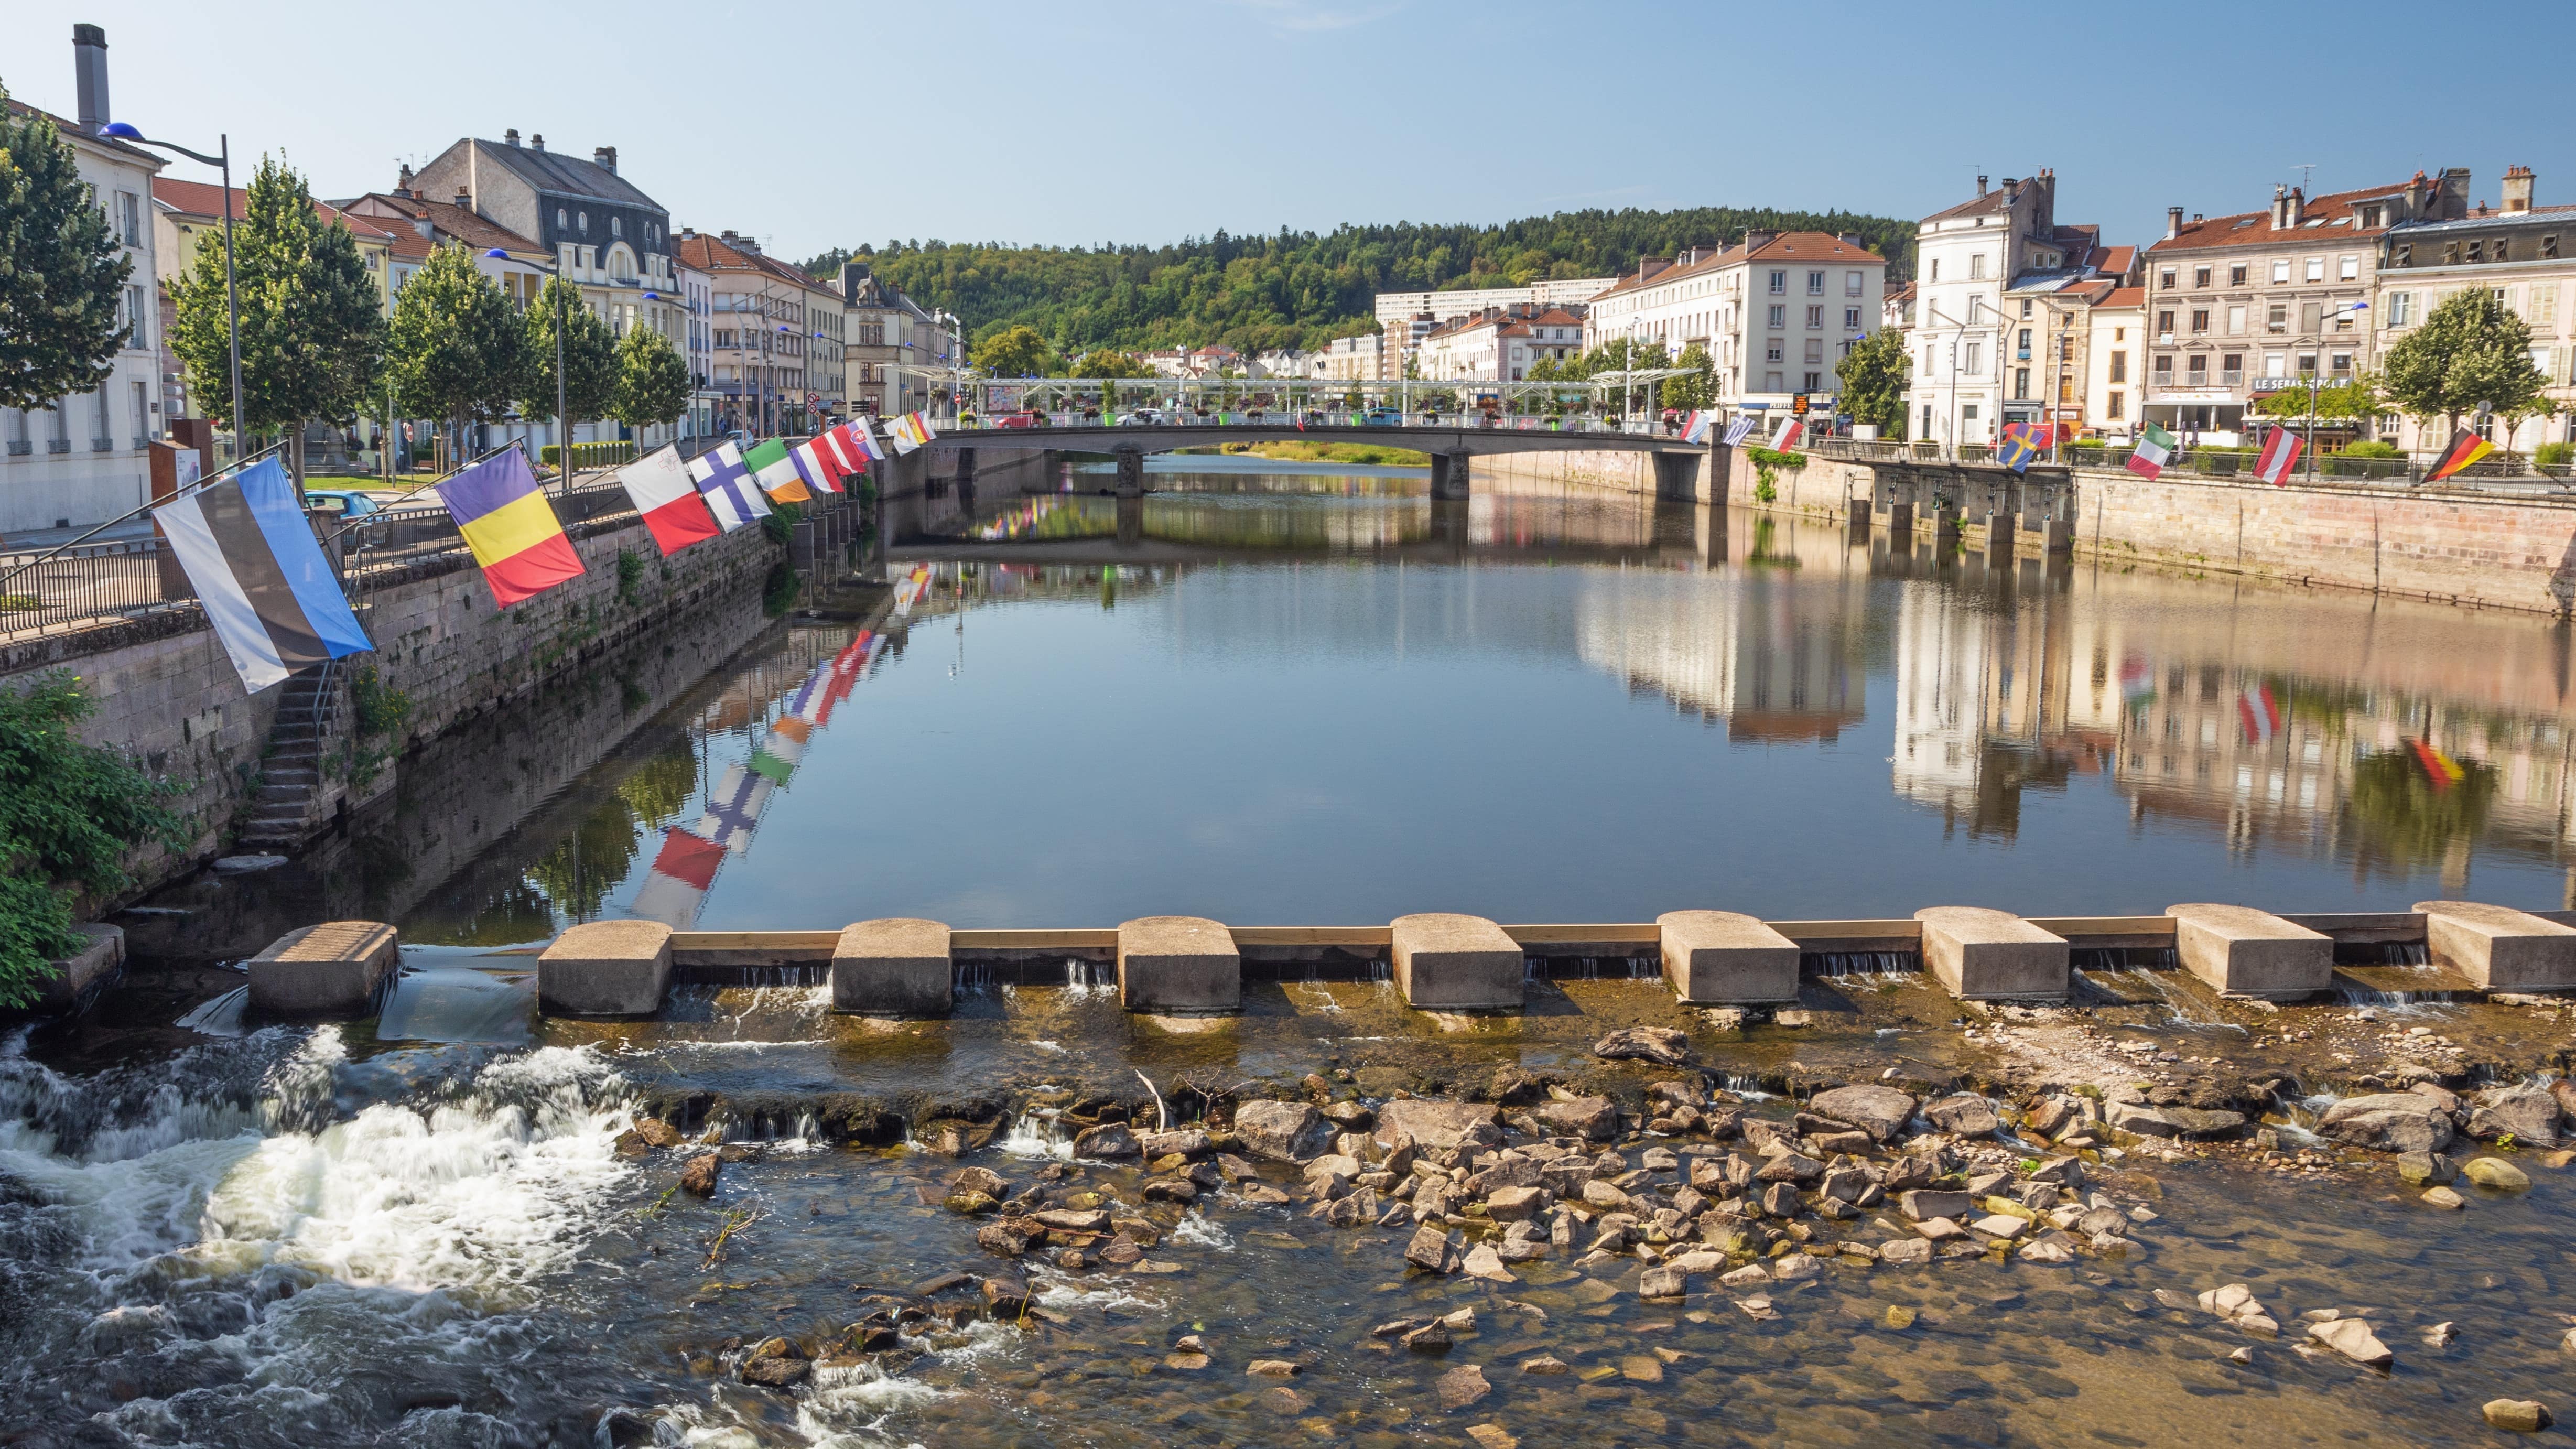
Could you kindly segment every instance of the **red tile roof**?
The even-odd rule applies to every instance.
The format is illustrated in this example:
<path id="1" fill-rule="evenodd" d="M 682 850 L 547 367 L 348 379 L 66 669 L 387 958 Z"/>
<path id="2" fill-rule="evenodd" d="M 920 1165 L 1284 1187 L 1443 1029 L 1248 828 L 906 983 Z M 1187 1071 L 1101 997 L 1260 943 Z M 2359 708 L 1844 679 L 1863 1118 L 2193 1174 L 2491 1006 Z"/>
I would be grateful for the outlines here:
<path id="1" fill-rule="evenodd" d="M 417 220 L 426 219 L 436 231 L 479 251 L 494 248 L 534 258 L 545 258 L 550 255 L 540 243 L 494 223 L 467 208 L 414 196 L 406 197 L 385 193 L 369 193 L 345 203 L 347 208 L 367 207 L 377 225 L 391 232 L 410 231 L 417 237 L 416 229 L 387 222 L 386 215 Z"/>
<path id="2" fill-rule="evenodd" d="M 2107 308 L 2144 308 L 2146 299 L 2146 289 L 2141 286 L 2117 287 L 2097 300 L 2094 305 Z"/>
<path id="3" fill-rule="evenodd" d="M 1726 265 L 1756 260 L 1838 261 L 1885 261 L 1879 255 L 1828 234 L 1810 231 L 1782 233 L 1749 253 L 1740 242 L 1689 263 L 1669 266 L 1650 274 L 1630 272 L 1596 295 L 1595 299 L 1610 297 L 1702 273 Z"/>
<path id="4" fill-rule="evenodd" d="M 85 132 L 75 120 L 63 117 L 12 99 L 6 103 L 10 111 L 22 116 L 37 117 L 51 121 L 68 136 L 127 157 L 156 170 L 168 164 L 168 159 L 150 151 L 116 139 Z"/>
<path id="5" fill-rule="evenodd" d="M 2381 227 L 2360 228 L 2356 208 L 2360 203 L 2388 201 L 2404 195 L 2406 182 L 2391 185 L 2356 189 L 2303 200 L 2301 225 L 2290 228 L 2275 228 L 2273 208 L 2186 222 L 2175 235 L 2149 244 L 2149 255 L 2204 249 L 2263 245 L 2279 242 L 2344 237 L 2377 236 L 2398 220 L 2393 208 L 2383 212 Z"/>

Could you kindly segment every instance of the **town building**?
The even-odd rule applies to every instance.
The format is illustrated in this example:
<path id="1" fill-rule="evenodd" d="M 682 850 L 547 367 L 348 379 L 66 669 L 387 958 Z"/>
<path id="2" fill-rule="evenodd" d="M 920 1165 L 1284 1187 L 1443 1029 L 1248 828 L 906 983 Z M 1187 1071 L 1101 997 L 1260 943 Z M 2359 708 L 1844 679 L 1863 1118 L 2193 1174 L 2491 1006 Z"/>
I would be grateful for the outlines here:
<path id="1" fill-rule="evenodd" d="M 846 262 L 841 268 L 839 294 L 846 313 L 849 404 L 854 413 L 888 417 L 930 409 L 948 393 L 953 377 L 966 365 L 967 348 L 961 323 L 949 313 L 924 309 L 899 289 L 873 275 L 871 263 Z"/>
<path id="2" fill-rule="evenodd" d="M 2083 306 L 2079 360 L 2070 360 L 2069 374 L 2080 380 L 2079 415 L 2069 420 L 2081 430 L 2107 439 L 2126 440 L 2136 437 L 2143 402 L 2146 307 L 2144 287 L 2124 285 L 2117 278 L 2100 280 L 2069 292 L 2069 299 Z"/>
<path id="3" fill-rule="evenodd" d="M 120 295 L 120 320 L 131 329 L 100 386 L 32 410 L 0 408 L 0 538 L 28 530 L 81 527 L 110 520 L 149 501 L 149 443 L 165 434 L 159 309 L 152 298 L 160 269 L 150 200 L 162 160 L 148 151 L 96 133 L 109 119 L 106 43 L 100 27 L 82 23 L 73 29 L 79 116 L 72 121 L 10 100 L 12 115 L 53 124 L 73 148 L 77 173 L 106 215 L 109 231 L 131 268 Z"/>
<path id="4" fill-rule="evenodd" d="M 2231 444 L 2241 438 L 2249 406 L 2290 379 L 2313 377 L 2336 383 L 2374 369 L 2380 330 L 2369 321 L 2381 239 L 2402 223 L 2460 219 L 2467 214 L 2468 171 L 2455 167 L 2432 178 L 2420 173 L 2401 183 L 2306 197 L 2300 187 L 2278 186 L 2267 210 L 2184 221 L 2183 207 L 2169 207 L 2166 235 L 2146 248 L 2145 267 L 2150 338 L 2148 386 L 2143 418 L 2180 435 Z"/>
<path id="5" fill-rule="evenodd" d="M 757 240 L 730 230 L 713 236 L 683 228 L 676 250 L 676 263 L 708 275 L 711 289 L 711 390 L 718 399 L 717 431 L 746 430 L 758 436 L 800 434 L 848 413 L 846 316 L 841 293 L 795 266 L 764 255 Z"/>
<path id="6" fill-rule="evenodd" d="M 1812 406 L 1829 403 L 1840 387 L 1834 369 L 1842 355 L 1884 325 L 1885 261 L 1851 236 L 1753 230 L 1732 248 L 1688 248 L 1673 258 L 1642 257 L 1638 268 L 1592 299 L 1586 321 L 1586 345 L 1595 350 L 1615 340 L 1662 344 L 1671 360 L 1697 345 L 1710 357 L 1716 404 L 1727 412 L 1789 409 L 1802 394 Z"/>
<path id="7" fill-rule="evenodd" d="M 1310 377 L 1340 381 L 1374 381 L 1384 379 L 1387 353 L 1384 334 L 1371 332 L 1336 339 L 1309 355 Z"/>
<path id="8" fill-rule="evenodd" d="M 578 285 L 594 312 L 620 333 L 639 319 L 677 341 L 678 286 L 667 210 L 619 173 L 616 147 L 596 147 L 590 160 L 547 149 L 542 134 L 522 146 L 519 132 L 510 128 L 500 142 L 469 138 L 455 142 L 412 177 L 407 188 L 422 198 L 453 198 L 456 205 L 538 243 L 553 255 L 555 273 Z"/>
<path id="9" fill-rule="evenodd" d="M 1427 332 L 1413 356 L 1413 374 L 1426 380 L 1522 381 L 1541 360 L 1562 362 L 1581 353 L 1585 319 L 1565 310 L 1515 304 L 1510 307 L 1489 307 L 1476 314 L 1457 316 Z"/>
<path id="10" fill-rule="evenodd" d="M 2481 203 L 2460 218 L 2400 222 L 2383 233 L 2375 260 L 2375 290 L 2371 313 L 2375 355 L 2383 355 L 2451 295 L 2470 287 L 2486 286 L 2530 328 L 2532 361 L 2549 383 L 2546 394 L 2558 407 L 2556 416 L 2525 418 L 2508 430 L 2507 419 L 2489 418 L 2479 430 L 2500 448 L 2527 453 L 2543 441 L 2576 441 L 2576 205 L 2534 206 L 2535 176 L 2527 166 L 2513 166 L 2504 173 L 2499 209 L 2491 212 Z M 2444 422 L 2436 421 L 2428 429 L 2411 417 L 2399 423 L 2397 442 L 2411 450 L 2442 447 Z"/>
<path id="11" fill-rule="evenodd" d="M 1397 340 L 1385 357 L 1385 379 L 1401 376 L 1404 364 L 1427 333 L 1448 318 L 1480 314 L 1487 308 L 1561 309 L 1582 317 L 1587 300 L 1616 282 L 1615 277 L 1537 280 L 1523 286 L 1439 291 L 1378 292 L 1373 300 L 1373 312 L 1384 334 Z"/>
<path id="12" fill-rule="evenodd" d="M 2060 293 L 2105 278 L 2124 279 L 2137 264 L 2134 248 L 2105 247 L 2094 224 L 2059 224 L 2054 215 L 2054 172 L 2044 168 L 2028 179 L 2007 178 L 1990 190 L 1987 176 L 1977 177 L 1977 195 L 1921 221 L 1918 231 L 1908 416 L 1911 437 L 1947 448 L 1990 446 L 2006 424 L 2067 418 L 2084 365 L 2074 351 L 2089 335 L 2089 312 Z"/>
<path id="13" fill-rule="evenodd" d="M 684 438 L 708 437 L 718 433 L 717 418 L 721 410 L 721 397 L 713 388 L 713 275 L 675 258 L 674 267 L 681 301 L 683 353 L 687 360 L 692 381 L 692 398 L 679 430 Z"/>

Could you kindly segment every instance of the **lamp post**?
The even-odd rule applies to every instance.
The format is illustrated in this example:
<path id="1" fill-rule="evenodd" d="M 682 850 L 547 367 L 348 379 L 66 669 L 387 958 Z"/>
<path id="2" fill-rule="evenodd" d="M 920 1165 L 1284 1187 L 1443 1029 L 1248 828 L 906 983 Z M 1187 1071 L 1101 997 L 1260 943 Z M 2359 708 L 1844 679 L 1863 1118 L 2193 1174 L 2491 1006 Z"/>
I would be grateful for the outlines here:
<path id="1" fill-rule="evenodd" d="M 202 164 L 217 166 L 221 177 L 224 252 L 228 317 L 228 338 L 234 451 L 236 459 L 246 456 L 247 446 L 243 425 L 243 398 L 239 341 L 239 313 L 235 269 L 231 191 L 229 184 L 229 157 L 228 132 L 219 137 L 219 152 L 212 157 L 172 142 L 148 140 L 129 123 L 111 121 L 99 126 L 99 136 L 173 152 Z"/>
<path id="2" fill-rule="evenodd" d="M 558 273 L 556 290 L 554 340 L 558 403 L 556 421 L 560 436 L 556 490 L 559 495 L 567 491 L 573 456 L 570 421 L 566 415 L 567 387 L 564 369 L 563 335 L 566 319 L 563 307 L 562 279 Z M 488 258 L 504 261 L 512 260 L 507 251 L 498 247 L 487 249 L 484 255 Z"/>
<path id="3" fill-rule="evenodd" d="M 1939 319 L 1949 325 L 1960 329 L 1959 335 L 1950 339 L 1950 364 L 1947 370 L 1949 381 L 1950 405 L 1944 412 L 1945 436 L 1954 462 L 1957 457 L 1957 376 L 1960 370 L 1960 351 L 1966 332 L 1966 325 L 1948 317 L 1926 299 L 1922 304 L 1926 317 Z"/>
<path id="4" fill-rule="evenodd" d="M 2312 482 L 2317 476 L 2317 464 L 2314 437 L 2317 419 L 2316 402 L 2321 378 L 2313 370 L 2308 377 L 2308 413 L 2305 450 L 2307 465 L 2306 475 Z M 2366 311 L 2369 305 L 2366 301 L 2355 301 L 2337 307 L 2326 313 L 2320 323 L 2320 334 L 2318 340 L 2321 355 L 2324 350 L 2324 321 L 2351 313 Z"/>

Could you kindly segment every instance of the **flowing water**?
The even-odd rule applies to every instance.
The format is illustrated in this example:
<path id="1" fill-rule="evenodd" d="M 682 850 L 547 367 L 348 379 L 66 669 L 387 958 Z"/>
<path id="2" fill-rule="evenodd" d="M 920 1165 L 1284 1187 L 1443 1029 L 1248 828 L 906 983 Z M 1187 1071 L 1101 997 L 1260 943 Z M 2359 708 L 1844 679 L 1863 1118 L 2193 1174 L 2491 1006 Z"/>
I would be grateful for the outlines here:
<path id="1" fill-rule="evenodd" d="M 1365 961 L 1257 972 L 1236 1019 L 1131 1017 L 1091 959 L 982 969 L 944 1022 L 840 1018 L 811 969 L 786 965 L 683 981 L 650 1023 L 535 1018 L 527 949 L 570 921 L 639 912 L 705 928 L 826 928 L 873 914 L 929 914 L 960 926 L 1087 925 L 1180 910 L 1245 924 L 1370 922 L 1433 908 L 1522 920 L 1621 921 L 1700 904 L 1784 917 L 1870 917 L 1960 900 L 2043 914 L 2151 912 L 2193 898 L 2312 910 L 2397 908 L 2442 893 L 2555 909 L 2565 902 L 2566 635 L 2547 621 L 2110 570 L 1944 560 L 1814 526 L 1530 483 L 1435 507 L 1412 479 L 1163 475 L 1143 504 L 1061 495 L 983 509 L 972 542 L 929 548 L 901 618 L 790 628 L 633 719 L 599 762 L 544 790 L 540 739 L 476 735 L 405 759 L 397 808 L 282 871 L 183 886 L 132 919 L 139 966 L 82 1024 L 0 1036 L 0 1443 L 181 1445 L 1409 1444 L 2417 1443 L 2471 1438 L 2486 1398 L 2549 1397 L 2564 1374 L 2567 1175 L 2439 1212 L 2378 1167 L 2256 1172 L 2238 1159 L 2104 1162 L 2103 1190 L 2155 1213 L 2124 1252 L 2051 1267 L 1968 1258 L 1915 1269 L 1849 1262 L 1768 1290 L 1769 1318 L 1707 1280 L 1678 1302 L 1640 1299 L 1637 1262 L 1578 1269 L 1561 1249 L 1500 1283 L 1405 1273 L 1406 1228 L 1339 1228 L 1235 1190 L 1140 1207 L 1156 1238 L 1140 1263 L 1072 1268 L 1027 1258 L 1037 1313 L 995 1323 L 939 1275 L 997 1267 L 942 1197 L 960 1166 L 1137 1204 L 1138 1169 L 1072 1157 L 1072 1131 L 1110 1101 L 1151 1116 L 1140 1072 L 1186 1116 L 1206 1097 L 1341 1069 L 1345 1096 L 1464 1090 L 1505 1066 L 1575 1078 L 1610 1026 L 1682 1025 L 1713 1086 L 1785 1119 L 1799 1080 L 1959 1081 L 1987 1050 L 1909 952 L 1811 958 L 1804 1030 L 1685 1013 L 1628 957 L 1541 961 L 1517 1018 L 1410 1013 Z M 2087 1000 L 2167 1053 L 2238 1053 L 2252 1033 L 2388 1016 L 2460 1037 L 2501 1009 L 2449 1000 L 2418 960 L 2351 961 L 2347 1002 L 2264 1015 L 2213 1001 L 2155 952 L 2086 960 Z M 402 928 L 405 972 L 375 1019 L 315 1027 L 247 1019 L 230 963 L 289 926 L 362 913 Z M 2398 1358 L 2385 1374 L 2293 1351 L 2300 1312 L 2367 1311 Z M 681 1153 L 641 1153 L 624 1134 L 647 1112 L 714 1138 L 727 1160 L 710 1200 L 675 1191 Z M 2243 1281 L 2288 1329 L 2261 1341 L 2152 1297 Z M 789 1391 L 739 1381 L 745 1347 L 780 1335 L 824 1359 Z M 735 844 L 708 886 L 655 867 L 679 825 Z M 1447 1354 L 1409 1354 L 1370 1328 L 1468 1307 Z M 853 1323 L 902 1307 L 892 1350 L 839 1352 Z M 1442 1376 L 1480 1365 L 1489 1391 L 1444 1408 Z"/>

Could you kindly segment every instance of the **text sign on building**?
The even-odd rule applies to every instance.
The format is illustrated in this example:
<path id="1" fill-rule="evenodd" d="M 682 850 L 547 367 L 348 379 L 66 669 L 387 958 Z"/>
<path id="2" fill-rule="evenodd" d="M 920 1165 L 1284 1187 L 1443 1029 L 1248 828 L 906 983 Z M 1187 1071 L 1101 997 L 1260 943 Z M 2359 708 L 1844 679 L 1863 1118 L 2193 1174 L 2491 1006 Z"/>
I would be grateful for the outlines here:
<path id="1" fill-rule="evenodd" d="M 2254 379 L 2251 384 L 2252 390 L 2259 392 L 2269 392 L 2302 389 L 2310 385 L 2310 379 L 2295 377 L 2264 377 Z"/>

